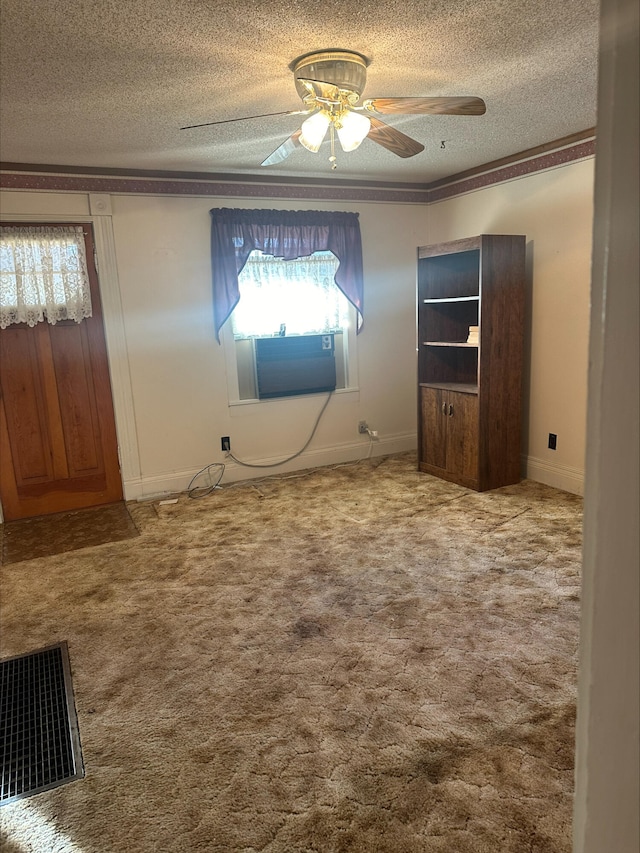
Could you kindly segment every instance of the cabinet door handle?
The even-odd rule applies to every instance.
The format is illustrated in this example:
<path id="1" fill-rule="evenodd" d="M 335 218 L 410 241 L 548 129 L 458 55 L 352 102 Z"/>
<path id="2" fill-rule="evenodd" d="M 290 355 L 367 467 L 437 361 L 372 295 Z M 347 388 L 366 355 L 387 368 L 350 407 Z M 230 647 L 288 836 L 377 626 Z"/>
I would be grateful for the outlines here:
<path id="1" fill-rule="evenodd" d="M 449 409 L 448 413 L 450 417 L 453 416 L 454 410 L 454 408 L 452 404 L 449 404 Z"/>
<path id="2" fill-rule="evenodd" d="M 447 406 L 446 402 L 443 402 L 442 405 L 442 412 L 446 417 L 447 411 Z"/>

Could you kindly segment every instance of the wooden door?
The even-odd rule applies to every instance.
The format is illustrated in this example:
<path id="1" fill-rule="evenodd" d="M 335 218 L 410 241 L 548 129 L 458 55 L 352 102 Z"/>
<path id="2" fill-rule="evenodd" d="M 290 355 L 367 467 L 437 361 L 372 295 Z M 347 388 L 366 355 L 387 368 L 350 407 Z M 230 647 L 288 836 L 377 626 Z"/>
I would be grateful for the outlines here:
<path id="1" fill-rule="evenodd" d="M 449 391 L 447 399 L 447 452 L 447 470 L 466 484 L 470 485 L 478 480 L 478 399 L 476 395 L 453 392 Z"/>
<path id="2" fill-rule="evenodd" d="M 86 225 L 86 254 L 90 278 L 93 316 L 80 322 L 62 321 L 54 325 L 44 322 L 30 328 L 24 324 L 16 324 L 0 331 L 0 493 L 5 521 L 117 502 L 123 497 L 111 390 L 102 316 L 90 229 Z"/>
<path id="3" fill-rule="evenodd" d="M 447 392 L 440 389 L 422 387 L 421 394 L 422 418 L 421 422 L 422 438 L 422 461 L 427 465 L 444 470 L 447 466 L 447 440 L 446 436 L 447 420 L 444 413 L 446 405 Z"/>

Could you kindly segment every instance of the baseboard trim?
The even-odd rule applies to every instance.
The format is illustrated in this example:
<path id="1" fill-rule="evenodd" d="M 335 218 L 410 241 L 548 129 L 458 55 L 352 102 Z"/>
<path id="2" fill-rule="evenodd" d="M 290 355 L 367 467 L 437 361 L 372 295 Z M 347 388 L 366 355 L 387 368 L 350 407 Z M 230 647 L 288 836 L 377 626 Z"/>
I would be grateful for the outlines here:
<path id="1" fill-rule="evenodd" d="M 584 471 L 573 467 L 556 464 L 530 456 L 523 456 L 523 465 L 527 478 L 575 494 L 584 495 Z"/>
<path id="2" fill-rule="evenodd" d="M 272 457 L 247 459 L 242 461 L 263 465 L 273 465 L 276 467 L 260 468 L 244 467 L 231 460 L 216 459 L 211 464 L 224 461 L 225 467 L 222 484 L 259 478 L 267 476 L 359 460 L 415 450 L 417 438 L 415 432 L 382 437 L 371 441 L 366 437 L 356 441 L 307 451 L 295 459 L 281 465 L 277 464 L 282 455 Z M 125 500 L 150 500 L 185 491 L 196 474 L 205 466 L 200 468 L 169 472 L 146 477 L 132 478 L 124 481 Z"/>

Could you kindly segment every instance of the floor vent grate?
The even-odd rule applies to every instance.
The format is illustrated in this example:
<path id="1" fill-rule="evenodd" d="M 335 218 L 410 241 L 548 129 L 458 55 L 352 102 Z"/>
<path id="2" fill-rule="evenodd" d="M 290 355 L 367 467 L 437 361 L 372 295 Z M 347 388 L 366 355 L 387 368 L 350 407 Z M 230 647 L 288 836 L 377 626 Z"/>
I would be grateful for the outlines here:
<path id="1" fill-rule="evenodd" d="M 0 804 L 45 791 L 84 776 L 76 714 L 74 704 L 67 644 L 64 642 L 37 652 L 0 661 L 0 748 L 2 752 L 2 775 L 0 795 Z"/>

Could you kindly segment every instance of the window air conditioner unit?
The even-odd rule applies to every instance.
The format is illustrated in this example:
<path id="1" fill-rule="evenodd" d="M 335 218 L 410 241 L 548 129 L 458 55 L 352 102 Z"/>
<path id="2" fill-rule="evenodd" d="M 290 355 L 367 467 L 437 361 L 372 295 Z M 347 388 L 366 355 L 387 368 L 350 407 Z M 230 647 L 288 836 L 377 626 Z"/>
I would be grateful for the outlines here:
<path id="1" fill-rule="evenodd" d="M 336 373 L 333 334 L 290 336 L 255 339 L 255 358 L 259 399 L 264 399 L 336 390 Z"/>

